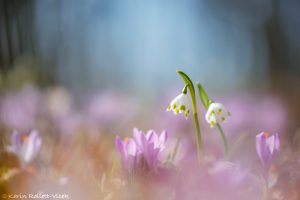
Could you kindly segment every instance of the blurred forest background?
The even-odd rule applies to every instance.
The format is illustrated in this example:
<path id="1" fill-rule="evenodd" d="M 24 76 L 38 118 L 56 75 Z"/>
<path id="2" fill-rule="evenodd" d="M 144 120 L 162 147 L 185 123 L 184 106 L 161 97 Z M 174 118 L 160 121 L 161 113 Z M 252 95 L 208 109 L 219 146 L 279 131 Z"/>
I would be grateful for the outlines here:
<path id="1" fill-rule="evenodd" d="M 223 95 L 229 95 L 247 91 L 276 94 L 282 98 L 289 110 L 289 116 L 292 120 L 291 129 L 295 130 L 300 123 L 300 1 L 294 0 L 254 0 L 250 1 L 222 0 L 153 1 L 105 0 L 70 1 L 48 0 L 41 1 L 31 0 L 0 0 L 0 81 L 1 91 L 19 87 L 28 81 L 41 87 L 52 85 L 63 85 L 79 95 L 86 91 L 101 90 L 119 90 L 140 98 L 153 99 L 169 90 L 182 85 L 181 81 L 174 71 L 179 68 L 191 75 L 192 80 L 200 80 L 208 90 Z"/>

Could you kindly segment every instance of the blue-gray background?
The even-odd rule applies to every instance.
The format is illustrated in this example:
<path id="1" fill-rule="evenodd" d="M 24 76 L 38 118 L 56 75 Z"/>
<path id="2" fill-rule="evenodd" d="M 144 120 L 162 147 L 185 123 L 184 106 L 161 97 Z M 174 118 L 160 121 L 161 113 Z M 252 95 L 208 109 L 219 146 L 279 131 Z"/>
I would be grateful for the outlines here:
<path id="1" fill-rule="evenodd" d="M 175 72 L 177 68 L 185 71 L 195 80 L 199 80 L 208 88 L 213 91 L 224 91 L 228 93 L 247 89 L 264 90 L 270 90 L 278 87 L 278 83 L 285 88 L 298 83 L 300 67 L 300 36 L 300 2 L 293 0 L 280 1 L 276 0 L 254 0 L 250 1 L 220 0 L 201 1 L 191 0 L 182 1 L 156 0 L 147 1 L 113 0 L 62 1 L 54 0 L 37 1 L 29 0 L 20 2 L 1 0 L 1 43 L 0 62 L 4 77 L 23 55 L 32 57 L 38 61 L 39 70 L 44 78 L 77 90 L 96 89 L 114 89 L 128 91 L 134 94 L 154 93 L 158 91 L 162 92 L 181 83 Z"/>

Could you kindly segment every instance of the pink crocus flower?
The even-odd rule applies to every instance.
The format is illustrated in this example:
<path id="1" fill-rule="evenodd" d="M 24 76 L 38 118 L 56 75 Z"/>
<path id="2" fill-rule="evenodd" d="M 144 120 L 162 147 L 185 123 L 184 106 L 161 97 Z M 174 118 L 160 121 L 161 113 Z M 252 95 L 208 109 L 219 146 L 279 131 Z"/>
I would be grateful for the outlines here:
<path id="1" fill-rule="evenodd" d="M 165 145 L 167 140 L 167 131 L 163 131 L 158 137 L 158 134 L 153 130 L 149 130 L 146 135 L 141 131 L 135 128 L 133 131 L 134 138 L 140 151 L 141 151 L 146 161 L 148 168 L 153 168 L 159 161 L 158 157 L 160 152 L 161 152 L 165 149 Z"/>
<path id="2" fill-rule="evenodd" d="M 138 160 L 140 152 L 138 151 L 136 143 L 132 138 L 125 138 L 123 141 L 118 135 L 115 140 L 115 143 L 116 147 L 120 154 L 124 165 L 127 171 L 131 172 L 135 169 L 136 169 L 138 164 L 139 158 Z"/>
<path id="3" fill-rule="evenodd" d="M 23 134 L 18 133 L 20 132 L 14 131 L 11 137 L 11 145 L 7 147 L 7 150 L 14 153 L 19 159 L 21 163 L 22 167 L 31 162 L 36 156 L 40 149 L 42 142 L 41 138 L 38 131 L 37 130 L 33 130 L 29 135 Z"/>
<path id="4" fill-rule="evenodd" d="M 262 132 L 256 136 L 256 147 L 257 153 L 265 168 L 268 170 L 271 164 L 275 157 L 275 156 L 279 150 L 280 142 L 278 135 L 279 134 L 271 135 L 267 132 Z"/>
<path id="5" fill-rule="evenodd" d="M 135 128 L 134 127 L 133 134 L 133 138 L 126 138 L 123 140 L 117 136 L 115 141 L 116 147 L 120 154 L 124 165 L 127 171 L 131 172 L 134 170 L 144 169 L 151 170 L 159 166 L 160 162 L 159 157 L 160 152 L 162 152 L 165 148 L 166 143 L 167 139 L 167 132 L 163 131 L 159 136 L 155 131 L 149 130 L 146 135 L 141 131 Z"/>

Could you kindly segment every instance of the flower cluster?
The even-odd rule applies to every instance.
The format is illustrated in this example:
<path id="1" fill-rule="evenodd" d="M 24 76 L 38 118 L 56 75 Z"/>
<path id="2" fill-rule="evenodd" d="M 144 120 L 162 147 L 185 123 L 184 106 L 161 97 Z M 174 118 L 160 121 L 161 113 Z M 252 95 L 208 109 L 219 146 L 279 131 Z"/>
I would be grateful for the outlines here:
<path id="1" fill-rule="evenodd" d="M 123 140 L 118 136 L 116 137 L 115 142 L 116 147 L 120 154 L 125 167 L 128 172 L 132 172 L 138 170 L 151 170 L 157 168 L 161 163 L 159 157 L 160 152 L 162 152 L 165 148 L 166 143 L 167 139 L 167 131 L 163 131 L 159 136 L 155 131 L 149 130 L 146 135 L 141 131 L 135 128 L 134 127 L 133 134 L 133 138 L 126 138 Z"/>

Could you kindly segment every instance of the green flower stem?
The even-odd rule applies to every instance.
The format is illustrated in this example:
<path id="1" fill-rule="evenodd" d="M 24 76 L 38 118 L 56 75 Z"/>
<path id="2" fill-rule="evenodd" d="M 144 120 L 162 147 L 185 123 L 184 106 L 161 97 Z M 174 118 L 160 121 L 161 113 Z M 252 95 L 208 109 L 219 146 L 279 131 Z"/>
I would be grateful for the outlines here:
<path id="1" fill-rule="evenodd" d="M 198 159 L 201 164 L 202 156 L 202 144 L 201 133 L 199 124 L 198 120 L 198 116 L 197 112 L 195 113 L 194 114 L 194 121 L 196 132 L 196 138 L 198 153 Z"/>
<path id="2" fill-rule="evenodd" d="M 202 156 L 202 143 L 200 127 L 198 119 L 197 106 L 197 104 L 196 99 L 194 86 L 190 78 L 183 72 L 179 70 L 177 70 L 177 72 L 181 77 L 187 86 L 190 92 L 191 97 L 192 101 L 192 106 L 194 119 L 194 123 L 196 131 L 196 139 L 197 143 L 198 159 L 201 164 Z"/>
<path id="3" fill-rule="evenodd" d="M 200 83 L 198 81 L 197 85 L 199 96 L 205 109 L 208 110 L 209 106 L 213 101 L 209 98 L 207 94 Z M 222 128 L 218 122 L 216 125 L 219 133 L 221 137 L 223 142 L 224 148 L 225 159 L 228 159 L 228 143 L 226 137 Z"/>
<path id="4" fill-rule="evenodd" d="M 222 139 L 222 140 L 224 147 L 225 159 L 229 158 L 228 157 L 228 143 L 223 130 L 219 123 L 216 124 L 216 125 L 219 133 Z"/>
<path id="5" fill-rule="evenodd" d="M 178 149 L 180 144 L 180 140 L 182 139 L 178 138 L 176 142 L 175 147 L 172 153 L 171 158 L 171 163 L 173 163 L 177 154 Z"/>

